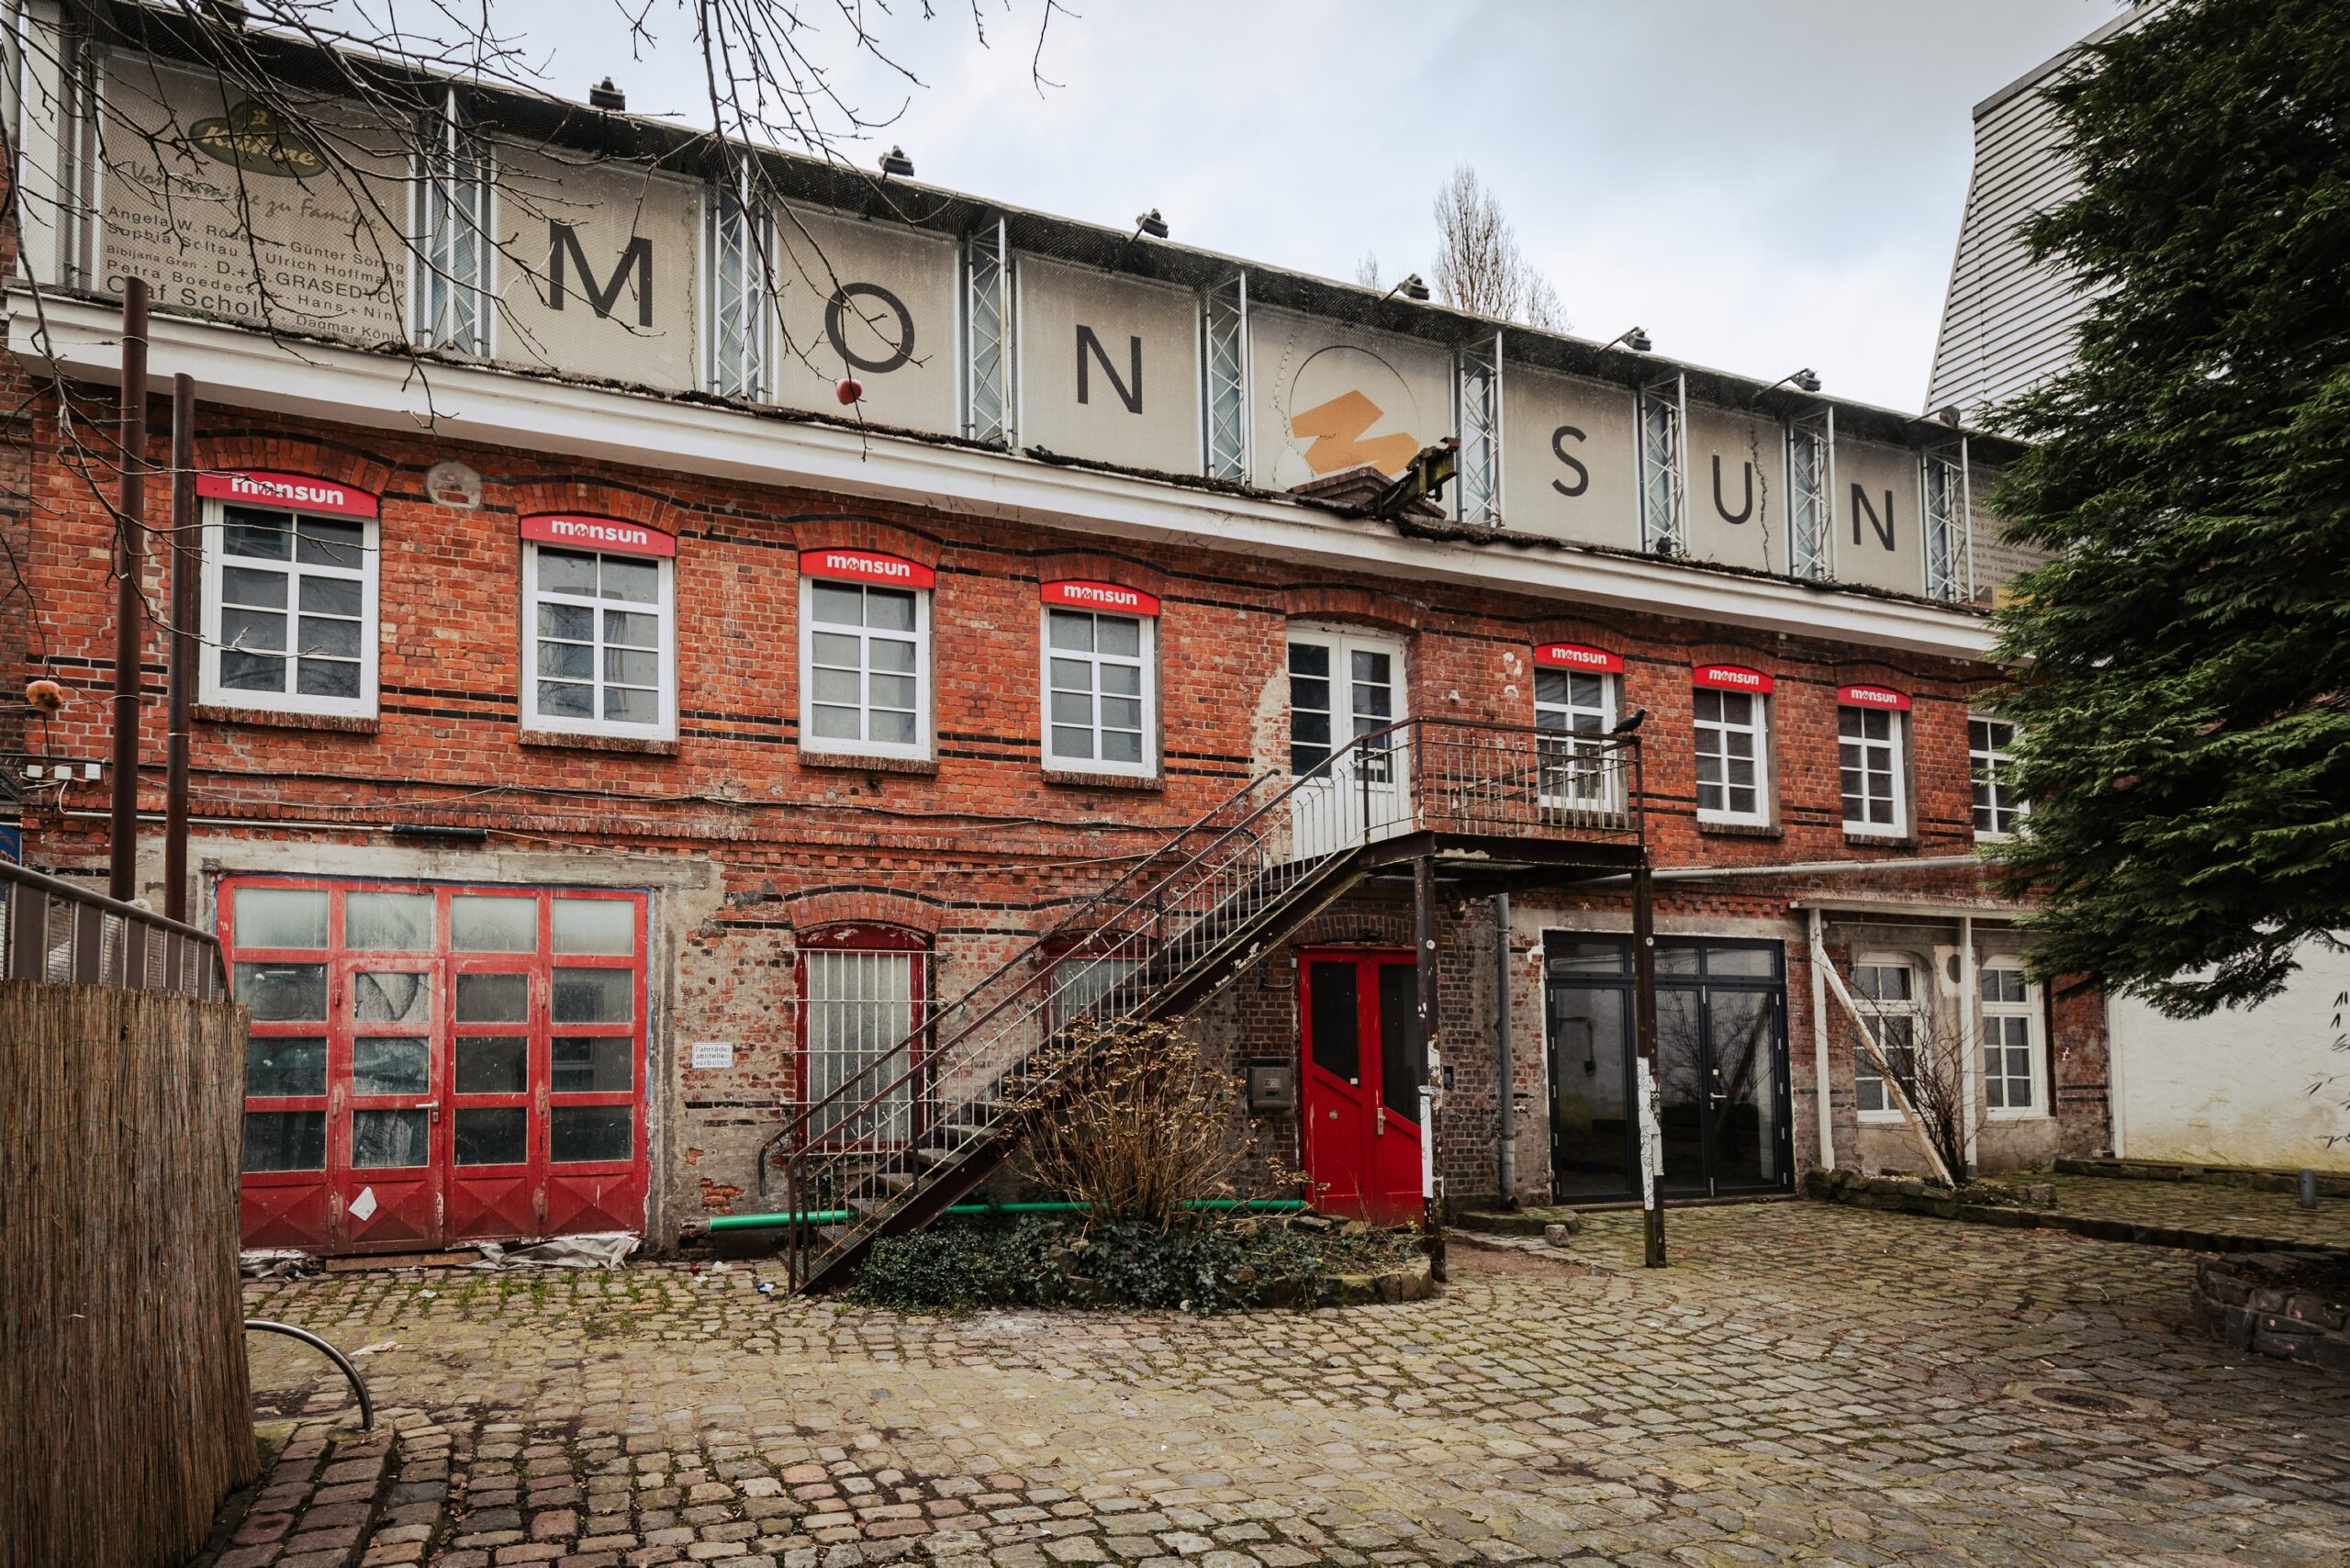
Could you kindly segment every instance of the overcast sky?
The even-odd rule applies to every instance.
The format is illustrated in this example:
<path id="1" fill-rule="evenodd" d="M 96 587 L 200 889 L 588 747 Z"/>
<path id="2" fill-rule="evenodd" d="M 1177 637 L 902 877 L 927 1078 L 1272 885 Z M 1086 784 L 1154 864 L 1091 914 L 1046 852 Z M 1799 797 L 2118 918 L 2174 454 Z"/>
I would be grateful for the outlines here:
<path id="1" fill-rule="evenodd" d="M 1576 333 L 1605 339 L 1637 322 L 1673 356 L 1764 377 L 1814 366 L 1832 392 L 1907 410 L 1919 409 L 1970 167 L 1971 106 L 2115 15 L 2114 0 L 1510 0 L 1432 6 L 1337 0 L 1070 0 L 1046 36 L 1042 69 L 1059 87 L 1031 85 L 1036 0 L 981 0 L 989 44 L 979 43 L 967 2 L 898 0 L 878 27 L 923 84 L 913 88 L 865 64 L 841 73 L 843 92 L 870 114 L 903 113 L 855 157 L 867 165 L 888 142 L 901 142 L 922 178 L 1022 207 L 1119 226 L 1155 205 L 1180 241 L 1285 267 L 1350 279 L 1363 252 L 1375 252 L 1387 279 L 1431 268 L 1431 197 L 1457 163 L 1472 164 L 1503 201 L 1528 256 L 1553 280 Z M 634 60 L 615 13 L 576 0 L 502 0 L 493 14 L 543 62 L 548 87 L 574 98 L 607 72 L 629 93 L 631 109 L 706 122 L 699 59 L 677 0 L 654 0 L 655 48 Z M 849 42 L 828 0 L 801 0 L 820 58 Z"/>

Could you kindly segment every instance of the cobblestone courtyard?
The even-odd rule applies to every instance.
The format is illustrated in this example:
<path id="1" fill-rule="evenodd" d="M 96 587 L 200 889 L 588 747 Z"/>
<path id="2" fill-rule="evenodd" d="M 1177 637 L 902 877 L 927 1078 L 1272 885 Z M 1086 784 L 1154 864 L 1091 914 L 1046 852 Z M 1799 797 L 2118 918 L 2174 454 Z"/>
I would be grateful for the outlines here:
<path id="1" fill-rule="evenodd" d="M 1219 1318 L 995 1314 L 932 1321 L 761 1295 L 744 1268 L 699 1276 L 661 1265 L 609 1275 L 350 1274 L 250 1287 L 247 1311 L 314 1327 L 347 1348 L 394 1341 L 362 1360 L 397 1441 L 352 1434 L 339 1381 L 292 1342 L 252 1338 L 261 1409 L 297 1420 L 293 1441 L 218 1564 L 655 1562 L 1037 1564 L 1101 1562 L 1215 1565 L 1518 1561 L 1656 1564 L 2339 1564 L 2350 1560 L 2350 1383 L 2232 1352 L 2183 1331 L 2189 1254 L 1800 1203 L 1676 1212 L 1671 1271 L 1638 1269 L 1636 1215 L 1597 1215 L 1566 1263 L 1528 1252 L 1455 1249 L 1452 1285 L 1430 1304 Z"/>

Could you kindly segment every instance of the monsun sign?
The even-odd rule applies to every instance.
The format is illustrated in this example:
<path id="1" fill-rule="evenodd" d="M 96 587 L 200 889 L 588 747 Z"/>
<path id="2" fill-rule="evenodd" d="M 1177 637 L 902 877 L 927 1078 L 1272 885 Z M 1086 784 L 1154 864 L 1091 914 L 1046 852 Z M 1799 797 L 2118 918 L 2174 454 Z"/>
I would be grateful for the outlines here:
<path id="1" fill-rule="evenodd" d="M 122 166 L 103 181 L 105 272 L 145 275 L 162 305 L 371 342 L 401 341 L 420 330 L 437 350 L 594 376 L 652 392 L 712 392 L 838 417 L 842 382 L 856 381 L 856 416 L 867 426 L 959 436 L 1170 475 L 1218 474 L 1275 493 L 1361 466 L 1395 476 L 1420 450 L 1470 426 L 1497 484 L 1489 513 L 1513 531 L 1774 572 L 1796 569 L 1789 498 L 1807 472 L 1805 524 L 1830 577 L 1896 590 L 1924 591 L 1926 471 L 1919 450 L 1834 434 L 1832 452 L 1803 444 L 1776 413 L 1693 400 L 1667 364 L 1645 388 L 1554 373 L 1512 356 L 1490 336 L 1440 342 L 1300 311 L 1017 252 L 997 229 L 970 241 L 800 206 L 741 223 L 699 182 L 612 160 L 572 160 L 537 144 L 499 145 L 483 166 L 509 191 L 497 255 L 473 278 L 439 274 L 421 287 L 405 239 L 353 243 L 386 215 L 415 210 L 402 140 L 358 106 L 312 106 L 321 130 L 307 141 L 276 118 L 262 96 L 141 56 L 116 53 L 106 71 L 100 140 Z M 410 322 L 408 301 L 430 295 L 467 300 L 458 317 Z M 329 131 L 354 174 L 326 179 L 319 145 Z M 1642 489 L 1642 461 L 1669 458 L 1676 484 Z M 1670 450 L 1642 457 L 1641 429 L 1670 431 Z"/>

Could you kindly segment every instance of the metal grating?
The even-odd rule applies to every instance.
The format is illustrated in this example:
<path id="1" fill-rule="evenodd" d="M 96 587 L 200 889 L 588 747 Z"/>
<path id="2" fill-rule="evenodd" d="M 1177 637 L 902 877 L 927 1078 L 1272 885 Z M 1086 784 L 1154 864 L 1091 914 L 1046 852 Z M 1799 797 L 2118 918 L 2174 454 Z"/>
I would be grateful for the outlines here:
<path id="1" fill-rule="evenodd" d="M 1970 601 L 1974 598 L 1971 519 L 1967 515 L 1966 449 L 1964 442 L 1928 452 L 1922 458 L 1925 576 L 1924 590 L 1928 597 L 1952 602 Z"/>
<path id="2" fill-rule="evenodd" d="M 1206 469 L 1211 477 L 1246 483 L 1249 475 L 1247 420 L 1247 289 L 1245 274 L 1237 274 L 1228 283 L 1206 293 L 1203 309 Z"/>
<path id="3" fill-rule="evenodd" d="M 1000 220 L 972 235 L 966 244 L 966 364 L 968 371 L 965 433 L 974 440 L 1009 445 L 1013 437 L 1011 410 L 1009 263 L 1003 226 Z"/>
<path id="4" fill-rule="evenodd" d="M 1501 518 L 1501 342 L 1498 334 L 1488 343 L 1463 346 L 1456 355 L 1457 422 L 1460 442 L 1455 514 L 1460 521 L 1498 525 Z"/>
<path id="5" fill-rule="evenodd" d="M 1791 573 L 1802 578 L 1824 579 L 1832 576 L 1834 507 L 1833 407 L 1791 420 L 1787 431 Z"/>
<path id="6" fill-rule="evenodd" d="M 1686 549 L 1684 433 L 1686 427 L 1685 377 L 1676 375 L 1641 388 L 1639 430 L 1642 548 L 1653 554 L 1680 554 Z"/>

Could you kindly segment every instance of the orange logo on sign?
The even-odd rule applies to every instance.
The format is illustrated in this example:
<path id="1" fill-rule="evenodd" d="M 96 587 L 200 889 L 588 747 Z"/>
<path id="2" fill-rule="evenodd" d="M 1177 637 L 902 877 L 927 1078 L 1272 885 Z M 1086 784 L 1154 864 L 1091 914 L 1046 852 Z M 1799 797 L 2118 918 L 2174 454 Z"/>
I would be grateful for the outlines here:
<path id="1" fill-rule="evenodd" d="M 1358 389 L 1293 415 L 1291 423 L 1292 435 L 1313 441 L 1303 456 L 1317 476 L 1368 464 L 1389 475 L 1399 475 L 1419 450 L 1417 440 L 1409 433 L 1400 432 L 1364 441 L 1361 436 L 1384 415 L 1382 409 Z"/>

